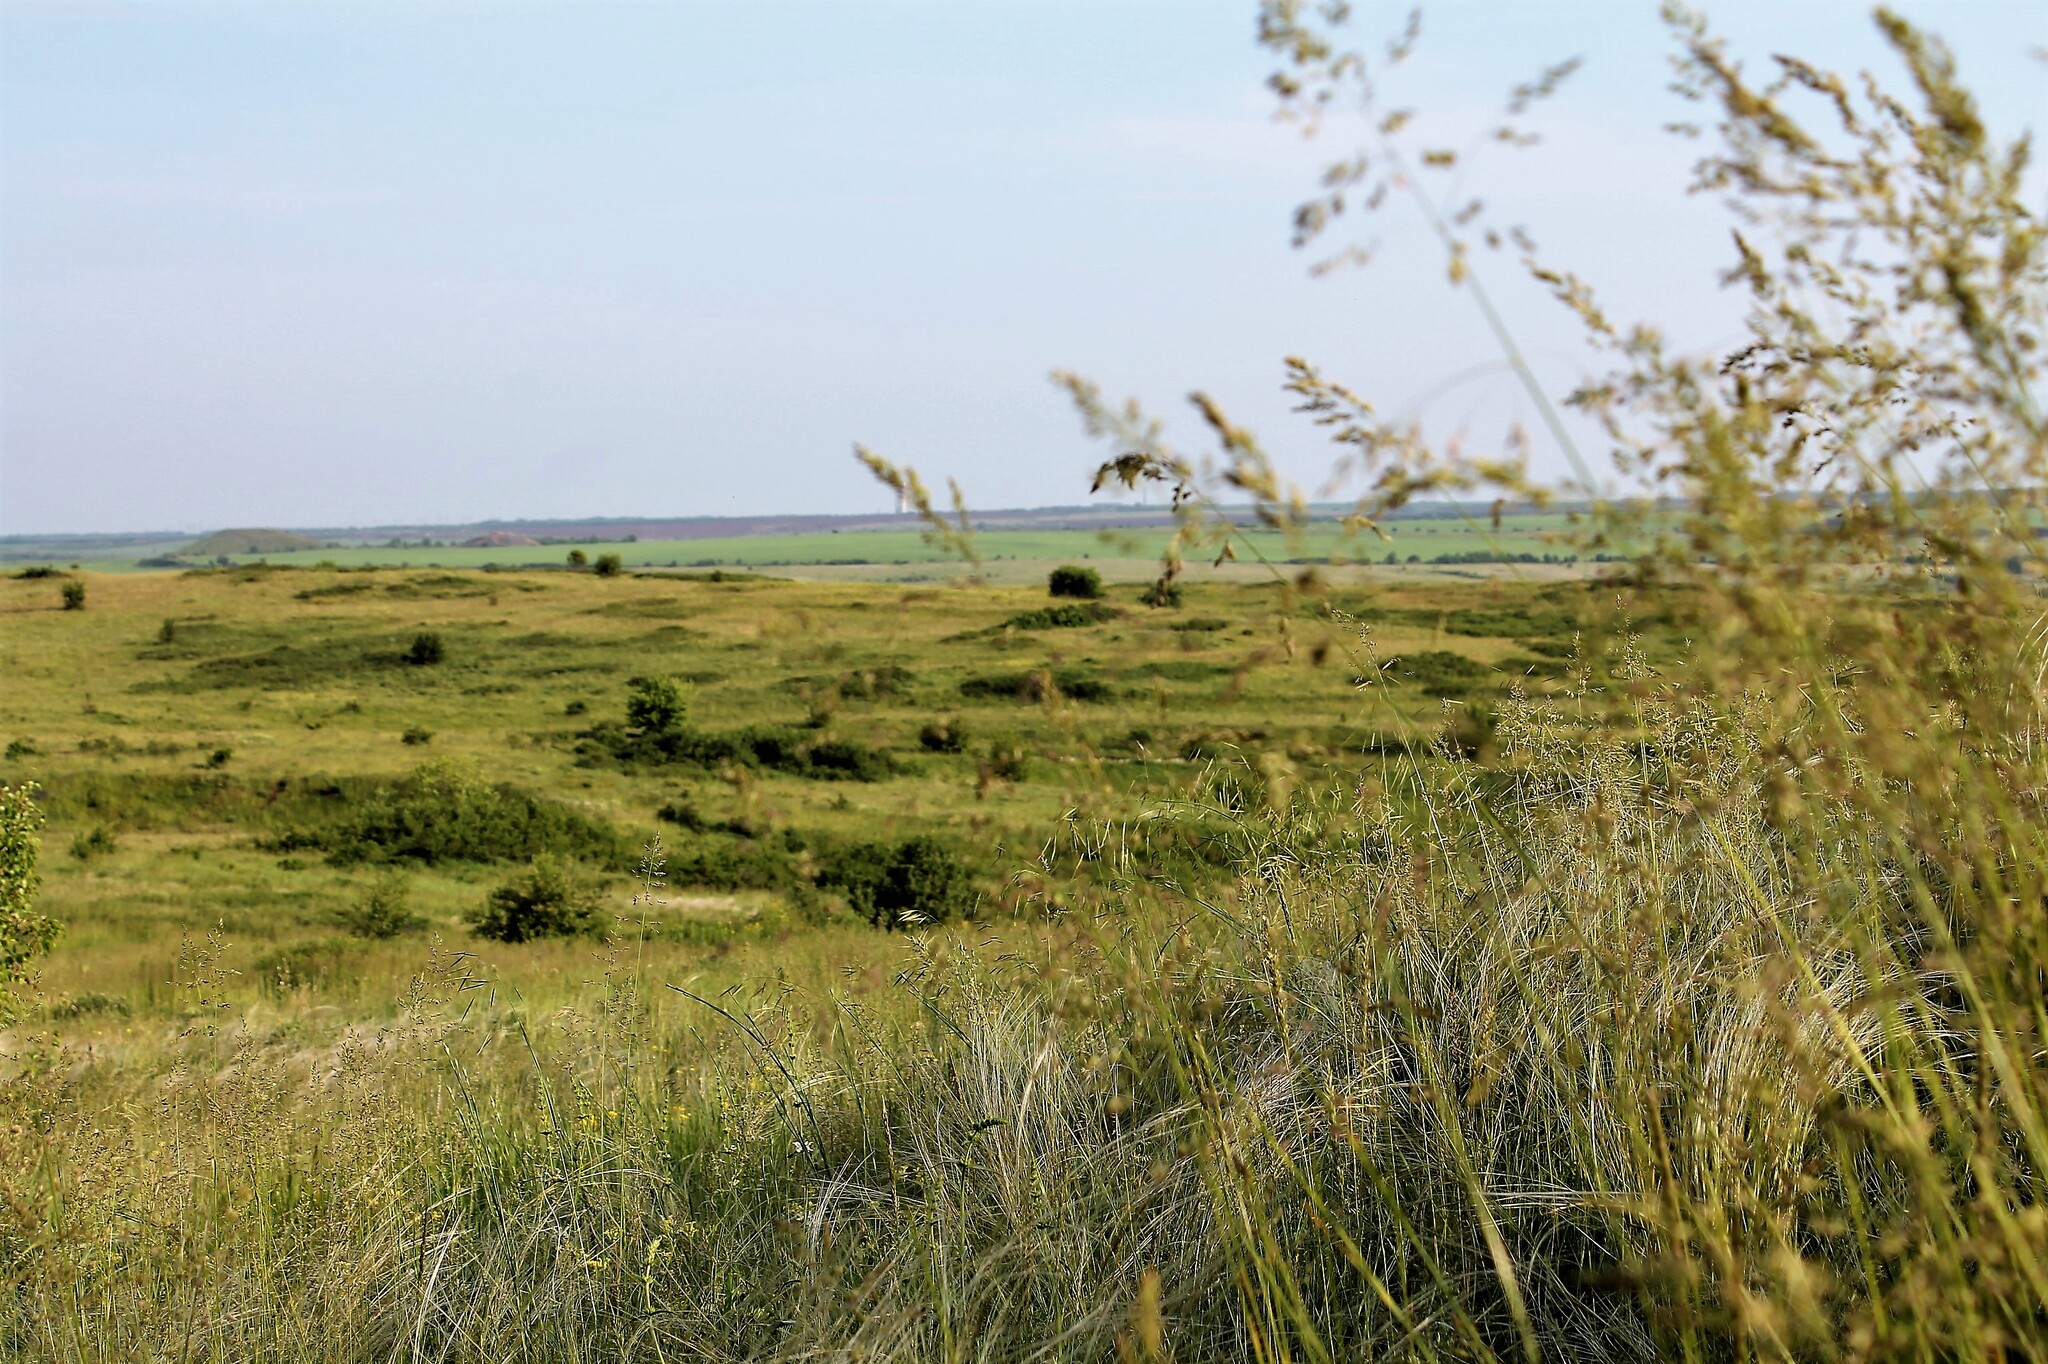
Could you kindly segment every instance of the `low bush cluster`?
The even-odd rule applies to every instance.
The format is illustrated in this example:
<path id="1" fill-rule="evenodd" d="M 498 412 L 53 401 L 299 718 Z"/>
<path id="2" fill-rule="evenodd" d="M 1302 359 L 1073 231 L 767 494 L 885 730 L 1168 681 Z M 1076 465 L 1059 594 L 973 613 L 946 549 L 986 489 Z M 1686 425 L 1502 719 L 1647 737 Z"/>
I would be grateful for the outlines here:
<path id="1" fill-rule="evenodd" d="M 331 814 L 290 830 L 274 843 L 280 850 L 323 849 L 337 865 L 364 862 L 519 861 L 547 852 L 615 865 L 624 859 L 624 844 L 615 830 L 552 799 L 535 796 L 510 784 L 485 782 L 473 767 L 453 760 L 424 764 L 408 776 L 389 783 L 340 782 L 324 792 Z"/>
<path id="2" fill-rule="evenodd" d="M 1084 604 L 1071 603 L 1040 608 L 1014 615 L 988 633 L 998 633 L 1004 629 L 1029 630 L 1084 627 L 1118 619 L 1118 611 L 1106 603 L 1092 602 Z"/>
<path id="3" fill-rule="evenodd" d="M 976 675 L 962 680 L 958 688 L 961 695 L 971 699 L 1009 699 L 1037 703 L 1057 696 L 1069 700 L 1090 702 L 1110 700 L 1116 693 L 1111 685 L 1095 676 L 1072 669 L 1037 669 L 1023 672 Z"/>

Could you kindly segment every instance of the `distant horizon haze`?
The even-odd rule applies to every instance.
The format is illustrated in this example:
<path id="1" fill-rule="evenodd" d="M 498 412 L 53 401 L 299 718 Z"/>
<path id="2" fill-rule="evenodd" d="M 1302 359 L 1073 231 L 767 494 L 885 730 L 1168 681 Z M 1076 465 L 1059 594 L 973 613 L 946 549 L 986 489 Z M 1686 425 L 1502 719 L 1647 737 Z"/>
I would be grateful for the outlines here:
<path id="1" fill-rule="evenodd" d="M 1200 387 L 1261 434 L 1285 473 L 1318 497 L 1336 452 L 1288 410 L 1280 359 L 1301 353 L 1391 412 L 1486 443 L 1532 412 L 1411 212 L 1400 206 L 1359 228 L 1381 246 L 1371 267 L 1314 280 L 1288 241 L 1291 212 L 1351 138 L 1340 122 L 1316 143 L 1273 121 L 1250 0 L 704 1 L 663 6 L 478 3 L 272 5 L 20 0 L 0 8 L 0 535 L 438 525 L 581 518 L 888 514 L 895 502 L 849 455 L 855 440 L 997 509 L 1080 505 L 1101 457 L 1046 374 L 1065 367 L 1145 402 L 1189 454 L 1208 450 L 1184 396 Z M 1467 184 L 1597 286 L 1617 319 L 1659 321 L 1687 348 L 1716 348 L 1740 333 L 1741 301 L 1718 286 L 1730 224 L 1717 205 L 1684 193 L 1696 147 L 1659 131 L 1690 109 L 1667 91 L 1669 41 L 1651 5 L 1458 0 L 1426 6 L 1417 61 L 1388 93 L 1459 142 L 1541 65 L 1577 54 L 1586 66 L 1538 116 L 1542 147 L 1480 157 Z M 1896 8 L 1946 39 L 2001 141 L 2040 122 L 2048 4 L 1921 0 Z M 1860 3 L 1743 1 L 1702 6 L 1752 72 L 1780 50 L 1905 85 Z M 1547 388 L 1563 393 L 1589 365 L 1572 325 L 1504 256 L 1477 262 Z M 1366 46 L 1398 28 L 1406 5 L 1359 5 Z M 1539 441 L 1537 475 L 1562 481 L 1564 462 Z"/>

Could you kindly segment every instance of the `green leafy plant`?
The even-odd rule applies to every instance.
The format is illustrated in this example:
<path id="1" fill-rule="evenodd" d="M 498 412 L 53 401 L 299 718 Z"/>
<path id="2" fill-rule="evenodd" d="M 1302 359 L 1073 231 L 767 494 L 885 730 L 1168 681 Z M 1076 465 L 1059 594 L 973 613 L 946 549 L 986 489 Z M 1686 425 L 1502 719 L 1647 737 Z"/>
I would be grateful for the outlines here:
<path id="1" fill-rule="evenodd" d="M 618 553 L 605 553 L 598 555 L 593 566 L 597 576 L 609 578 L 619 576 L 623 570 L 623 559 Z"/>
<path id="2" fill-rule="evenodd" d="M 431 666 L 441 663 L 446 655 L 441 635 L 434 632 L 421 632 L 415 635 L 404 656 L 406 663 L 415 666 Z"/>
<path id="3" fill-rule="evenodd" d="M 818 876 L 820 884 L 842 890 L 854 912 L 881 927 L 891 929 L 938 925 L 970 914 L 975 900 L 971 879 L 956 853 L 930 836 L 917 836 L 894 845 L 861 842 L 833 852 Z"/>
<path id="4" fill-rule="evenodd" d="M 692 693 L 688 685 L 670 677 L 653 676 L 631 679 L 625 711 L 628 733 L 637 736 L 663 735 L 682 730 L 688 723 Z"/>
<path id="5" fill-rule="evenodd" d="M 85 861 L 114 852 L 118 845 L 112 832 L 103 826 L 95 826 L 92 830 L 75 835 L 69 847 L 70 855 L 76 860 Z"/>
<path id="6" fill-rule="evenodd" d="M 0 786 L 0 1016 L 17 1017 L 21 1004 L 19 989 L 28 977 L 28 967 L 34 958 L 48 951 L 60 932 L 59 924 L 34 908 L 40 885 L 38 862 L 43 815 L 34 798 L 34 788 L 24 785 Z"/>
<path id="7" fill-rule="evenodd" d="M 86 588 L 83 582 L 72 580 L 64 583 L 61 590 L 62 609 L 69 611 L 84 609 L 86 602 Z"/>
<path id="8" fill-rule="evenodd" d="M 573 568 L 580 568 L 588 565 L 589 559 L 586 551 L 581 548 L 572 548 L 567 552 L 566 563 Z"/>
<path id="9" fill-rule="evenodd" d="M 594 935 L 603 931 L 606 923 L 596 891 L 580 880 L 569 862 L 543 853 L 519 876 L 491 891 L 483 905 L 469 916 L 474 934 L 505 943 L 520 943 L 549 938 Z"/>
<path id="10" fill-rule="evenodd" d="M 944 753 L 957 753 L 963 750 L 965 741 L 957 722 L 949 718 L 927 722 L 920 727 L 918 738 L 920 747 L 929 752 Z"/>
<path id="11" fill-rule="evenodd" d="M 1051 596 L 1093 600 L 1101 598 L 1105 593 L 1099 572 L 1095 568 L 1070 565 L 1063 565 L 1052 570 L 1048 579 L 1048 591 Z"/>
<path id="12" fill-rule="evenodd" d="M 424 917 L 413 911 L 409 902 L 409 885 L 405 875 L 396 871 L 390 871 L 378 876 L 355 902 L 336 911 L 334 917 L 339 926 L 354 936 L 375 939 L 384 939 L 419 930 L 427 925 Z"/>

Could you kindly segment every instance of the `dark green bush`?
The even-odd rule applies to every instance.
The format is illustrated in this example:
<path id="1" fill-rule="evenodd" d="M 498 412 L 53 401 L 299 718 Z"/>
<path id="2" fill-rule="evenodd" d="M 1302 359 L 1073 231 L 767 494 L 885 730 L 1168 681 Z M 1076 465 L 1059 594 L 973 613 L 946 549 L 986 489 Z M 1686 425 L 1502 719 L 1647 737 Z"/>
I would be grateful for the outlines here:
<path id="1" fill-rule="evenodd" d="M 1092 568 L 1069 565 L 1063 565 L 1052 570 L 1048 580 L 1048 591 L 1051 596 L 1087 599 L 1097 599 L 1103 596 L 1103 586 L 1099 573 Z"/>
<path id="2" fill-rule="evenodd" d="M 545 853 L 580 856 L 599 862 L 617 862 L 624 854 L 617 832 L 556 802 L 534 796 L 510 784 L 487 784 L 472 767 L 444 761 L 429 763 L 399 781 L 377 785 L 357 784 L 334 788 L 343 808 L 329 820 L 296 828 L 277 842 L 280 849 L 320 848 L 337 864 L 407 860 L 431 863 L 448 860 L 485 862 L 523 860 Z"/>
<path id="3" fill-rule="evenodd" d="M 490 892 L 484 904 L 468 916 L 473 934 L 505 943 L 521 943 L 543 938 L 596 935 L 607 926 L 596 891 L 578 879 L 569 863 L 545 853 L 537 857 L 524 872 Z"/>
<path id="4" fill-rule="evenodd" d="M 433 737 L 433 732 L 422 727 L 416 725 L 407 728 L 401 735 L 401 742 L 409 746 L 418 746 L 430 743 Z"/>
<path id="5" fill-rule="evenodd" d="M 580 548 L 573 548 L 567 552 L 566 563 L 571 567 L 579 568 L 587 565 L 589 561 L 586 551 Z"/>
<path id="6" fill-rule="evenodd" d="M 613 725 L 601 725 L 584 732 L 579 749 L 587 760 L 601 757 L 631 764 L 683 764 L 711 769 L 727 766 L 757 767 L 807 779 L 877 781 L 894 774 L 897 766 L 885 751 L 847 740 L 827 740 L 802 730 L 784 726 L 758 725 L 727 731 L 704 731 L 685 727 L 657 732 L 631 733 Z"/>
<path id="7" fill-rule="evenodd" d="M 1496 676 L 1492 669 L 1461 654 L 1443 650 L 1431 650 L 1398 657 L 1381 675 L 1387 680 L 1415 686 L 1433 696 L 1457 699 L 1493 680 Z"/>
<path id="8" fill-rule="evenodd" d="M 84 610 L 86 596 L 86 589 L 84 583 L 76 581 L 66 581 L 61 590 L 62 604 L 63 610 Z"/>
<path id="9" fill-rule="evenodd" d="M 958 686 L 963 697 L 978 699 L 1013 699 L 1034 702 L 1044 701 L 1056 690 L 1060 696 L 1077 701 L 1100 701 L 1112 698 L 1115 690 L 1100 679 L 1072 670 L 1053 670 L 1040 669 L 1027 672 L 983 675 L 965 678 Z"/>
<path id="10" fill-rule="evenodd" d="M 64 576 L 62 572 L 53 565 L 29 565 L 18 571 L 14 576 L 18 579 L 32 580 L 53 578 Z"/>
<path id="11" fill-rule="evenodd" d="M 622 557 L 616 553 L 605 553 L 598 556 L 594 565 L 594 572 L 601 577 L 615 577 L 620 575 L 623 569 Z"/>
<path id="12" fill-rule="evenodd" d="M 975 904 L 972 885 L 964 864 L 947 846 L 932 837 L 920 835 L 893 846 L 876 843 L 856 843 L 838 849 L 826 859 L 818 877 L 820 885 L 841 889 L 853 911 L 881 927 L 893 929 L 943 923 L 968 915 Z"/>
<path id="13" fill-rule="evenodd" d="M 983 764 L 983 774 L 986 778 L 1012 782 L 1024 781 L 1028 771 L 1029 751 L 1020 738 L 1009 735 L 998 735 L 990 739 Z"/>
<path id="14" fill-rule="evenodd" d="M 442 662 L 445 655 L 443 641 L 437 633 L 421 632 L 415 636 L 405 655 L 405 662 L 415 666 L 430 666 Z"/>
<path id="15" fill-rule="evenodd" d="M 927 751 L 942 753 L 958 753 L 964 749 L 964 740 L 957 722 L 949 718 L 928 722 L 921 727 L 918 737 L 920 746 Z"/>
<path id="16" fill-rule="evenodd" d="M 1024 630 L 1083 627 L 1117 619 L 1117 610 L 1104 603 L 1092 602 L 1087 604 L 1066 604 L 1038 609 L 1013 616 L 1004 623 L 1004 627 Z"/>

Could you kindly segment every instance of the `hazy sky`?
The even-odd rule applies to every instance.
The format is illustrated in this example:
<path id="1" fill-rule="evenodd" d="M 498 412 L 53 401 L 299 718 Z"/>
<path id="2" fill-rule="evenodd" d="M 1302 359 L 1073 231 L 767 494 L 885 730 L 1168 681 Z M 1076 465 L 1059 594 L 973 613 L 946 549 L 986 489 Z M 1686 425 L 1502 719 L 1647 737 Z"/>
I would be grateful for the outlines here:
<path id="1" fill-rule="evenodd" d="M 0 532 L 357 524 L 512 517 L 867 511 L 890 503 L 848 456 L 854 439 L 963 485 L 983 507 L 1080 502 L 1095 455 L 1045 372 L 1067 366 L 1144 399 L 1188 433 L 1183 395 L 1203 386 L 1258 426 L 1301 478 L 1327 467 L 1327 449 L 1285 416 L 1278 361 L 1304 352 L 1393 410 L 1415 404 L 1437 428 L 1491 438 L 1522 409 L 1473 316 L 1404 210 L 1378 224 L 1384 254 L 1370 270 L 1312 281 L 1287 243 L 1289 214 L 1329 152 L 1272 123 L 1250 1 L 962 0 L 617 4 L 405 3 L 191 5 L 5 0 L 0 28 Z M 1657 130 L 1683 109 L 1671 95 L 1654 3 L 1434 4 L 1404 100 L 1464 130 L 1540 64 L 1579 53 L 1587 68 L 1543 117 L 1544 148 L 1477 166 L 1469 184 L 1533 226 L 1558 259 L 1604 284 L 1620 315 L 1659 317 L 1699 345 L 1727 339 L 1738 311 L 1712 284 L 1727 238 L 1718 210 L 1682 195 L 1690 149 Z M 1898 7 L 1947 35 L 2001 134 L 2043 122 L 2048 2 L 1924 1 Z M 1774 0 L 1705 7 L 1753 64 L 1774 50 L 1895 74 L 1857 3 Z M 1488 266 L 1547 378 L 1563 390 L 1580 370 L 1569 334 L 1501 262 Z M 1367 32 L 1391 31 L 1406 7 L 1363 4 Z"/>

